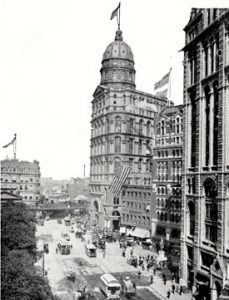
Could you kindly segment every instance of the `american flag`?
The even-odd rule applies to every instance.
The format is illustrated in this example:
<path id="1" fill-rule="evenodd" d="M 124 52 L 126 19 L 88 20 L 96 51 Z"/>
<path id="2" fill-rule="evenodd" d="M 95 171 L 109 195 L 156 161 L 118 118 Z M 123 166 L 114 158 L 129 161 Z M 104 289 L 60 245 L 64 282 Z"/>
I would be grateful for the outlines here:
<path id="1" fill-rule="evenodd" d="M 114 176 L 113 180 L 107 191 L 107 196 L 118 196 L 120 192 L 122 187 L 126 180 L 130 172 L 131 168 L 132 167 L 121 164 L 121 162 L 117 161 L 115 163 Z"/>

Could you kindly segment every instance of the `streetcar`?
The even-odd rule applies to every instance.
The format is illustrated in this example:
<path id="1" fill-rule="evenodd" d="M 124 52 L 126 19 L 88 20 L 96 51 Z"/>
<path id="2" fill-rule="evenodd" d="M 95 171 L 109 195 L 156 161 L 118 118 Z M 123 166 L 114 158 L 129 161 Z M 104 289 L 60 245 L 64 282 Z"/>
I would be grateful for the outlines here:
<path id="1" fill-rule="evenodd" d="M 70 254 L 71 248 L 70 244 L 66 241 L 62 240 L 60 240 L 58 244 L 58 249 L 61 255 L 66 254 L 66 255 Z"/>
<path id="2" fill-rule="evenodd" d="M 107 299 L 120 299 L 121 288 L 121 284 L 119 282 L 113 275 L 109 274 L 103 274 L 100 278 L 101 282 L 100 287 L 103 293 L 106 295 Z"/>
<path id="3" fill-rule="evenodd" d="M 85 250 L 86 254 L 90 257 L 96 257 L 96 246 L 93 244 L 89 244 L 85 245 Z"/>
<path id="4" fill-rule="evenodd" d="M 65 230 L 61 231 L 61 237 L 67 240 L 68 241 L 70 241 L 70 237 L 68 232 L 66 231 L 68 230 Z"/>

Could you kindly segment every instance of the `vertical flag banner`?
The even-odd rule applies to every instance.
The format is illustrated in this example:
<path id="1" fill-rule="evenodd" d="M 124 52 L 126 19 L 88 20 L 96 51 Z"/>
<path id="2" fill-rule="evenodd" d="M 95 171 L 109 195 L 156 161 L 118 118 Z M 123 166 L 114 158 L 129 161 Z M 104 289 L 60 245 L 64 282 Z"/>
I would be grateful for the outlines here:
<path id="1" fill-rule="evenodd" d="M 110 186 L 107 191 L 107 195 L 110 196 L 118 196 L 120 192 L 122 187 L 126 180 L 130 172 L 131 168 L 131 167 L 121 164 L 121 162 L 115 162 L 114 178 Z"/>
<path id="2" fill-rule="evenodd" d="M 155 83 L 154 88 L 154 92 L 156 92 L 156 96 L 163 98 L 169 99 L 170 95 L 170 84 L 171 70 L 173 69 L 170 69 L 170 70 L 162 79 Z"/>

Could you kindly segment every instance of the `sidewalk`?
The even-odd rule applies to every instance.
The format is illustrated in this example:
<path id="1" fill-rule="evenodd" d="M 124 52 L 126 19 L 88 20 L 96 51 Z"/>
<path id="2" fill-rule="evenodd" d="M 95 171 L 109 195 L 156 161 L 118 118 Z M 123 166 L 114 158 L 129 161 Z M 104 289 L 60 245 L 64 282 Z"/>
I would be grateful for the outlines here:
<path id="1" fill-rule="evenodd" d="M 170 280 L 167 281 L 165 286 L 162 279 L 157 275 L 155 275 L 153 280 L 153 284 L 150 285 L 149 288 L 152 292 L 154 294 L 159 298 L 163 300 L 167 300 L 167 292 L 169 289 L 171 293 L 169 299 L 174 300 L 191 300 L 191 293 L 182 293 L 182 295 L 180 295 L 176 292 L 173 294 L 171 291 L 172 281 Z M 150 273 L 148 272 L 143 272 L 142 275 L 143 275 L 150 278 Z"/>

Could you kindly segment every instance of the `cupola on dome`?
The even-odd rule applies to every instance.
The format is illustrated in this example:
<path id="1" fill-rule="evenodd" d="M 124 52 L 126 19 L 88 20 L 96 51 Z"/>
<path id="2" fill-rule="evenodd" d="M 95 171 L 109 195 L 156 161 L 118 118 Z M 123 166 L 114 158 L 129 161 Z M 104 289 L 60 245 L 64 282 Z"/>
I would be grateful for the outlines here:
<path id="1" fill-rule="evenodd" d="M 132 51 L 130 47 L 127 43 L 123 41 L 122 32 L 121 30 L 116 31 L 115 41 L 114 41 L 108 45 L 103 55 L 102 62 L 102 67 L 100 71 L 101 73 L 101 84 L 119 88 L 127 88 L 127 87 L 135 89 L 135 78 L 134 59 Z"/>

